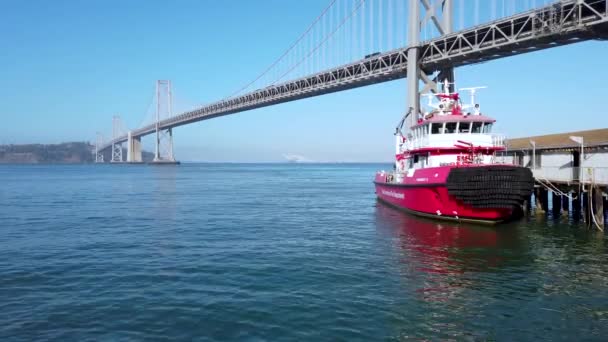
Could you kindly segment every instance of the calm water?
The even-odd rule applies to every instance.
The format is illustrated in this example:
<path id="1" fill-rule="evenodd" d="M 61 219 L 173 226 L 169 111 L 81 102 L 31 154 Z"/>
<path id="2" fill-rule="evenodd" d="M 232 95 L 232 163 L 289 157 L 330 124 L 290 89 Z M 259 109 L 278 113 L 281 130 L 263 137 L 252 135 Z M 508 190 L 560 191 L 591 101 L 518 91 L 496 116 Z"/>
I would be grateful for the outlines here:
<path id="1" fill-rule="evenodd" d="M 606 340 L 608 333 L 608 238 L 562 219 L 540 218 L 492 228 L 424 221 L 376 203 L 371 181 L 375 170 L 389 165 L 201 165 L 162 167 L 114 165 L 82 166 L 0 166 L 0 340 L 149 340 L 169 338 L 175 340 L 421 340 Z"/>

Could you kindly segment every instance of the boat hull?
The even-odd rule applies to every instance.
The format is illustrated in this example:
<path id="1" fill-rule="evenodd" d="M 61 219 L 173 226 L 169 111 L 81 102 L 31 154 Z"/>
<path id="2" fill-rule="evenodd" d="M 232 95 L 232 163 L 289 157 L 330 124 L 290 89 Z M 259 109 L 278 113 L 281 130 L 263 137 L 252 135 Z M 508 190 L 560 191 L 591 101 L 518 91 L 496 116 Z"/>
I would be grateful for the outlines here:
<path id="1" fill-rule="evenodd" d="M 378 199 L 395 207 L 423 216 L 443 219 L 463 221 L 473 221 L 487 223 L 497 223 L 510 218 L 513 214 L 515 209 L 531 194 L 533 187 L 533 179 L 528 169 L 511 166 L 494 165 L 490 166 L 464 167 L 439 167 L 415 170 L 398 182 L 392 179 L 389 173 L 378 173 L 374 182 Z"/>

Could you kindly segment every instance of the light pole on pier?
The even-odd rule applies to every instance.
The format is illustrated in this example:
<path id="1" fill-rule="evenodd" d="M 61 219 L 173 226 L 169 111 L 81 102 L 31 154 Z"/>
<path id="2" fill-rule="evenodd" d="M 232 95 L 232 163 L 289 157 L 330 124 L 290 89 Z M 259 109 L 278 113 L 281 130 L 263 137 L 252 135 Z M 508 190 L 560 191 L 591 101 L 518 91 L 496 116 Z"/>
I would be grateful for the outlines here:
<path id="1" fill-rule="evenodd" d="M 533 170 L 536 169 L 536 155 L 535 151 L 536 147 L 536 142 L 532 140 L 530 140 L 530 144 L 532 145 L 532 168 Z"/>

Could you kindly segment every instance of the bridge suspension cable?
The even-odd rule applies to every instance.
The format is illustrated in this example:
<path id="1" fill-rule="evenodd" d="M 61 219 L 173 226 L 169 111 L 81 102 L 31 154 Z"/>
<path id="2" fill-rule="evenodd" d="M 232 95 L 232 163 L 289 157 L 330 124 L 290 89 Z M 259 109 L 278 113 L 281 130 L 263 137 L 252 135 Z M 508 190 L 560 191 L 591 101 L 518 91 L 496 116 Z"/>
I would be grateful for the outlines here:
<path id="1" fill-rule="evenodd" d="M 337 0 L 331 0 L 328 6 L 324 8 L 320 15 L 316 18 L 313 21 L 307 28 L 286 50 L 272 63 L 261 73 L 257 77 L 240 88 L 229 96 L 228 98 L 232 97 L 242 92 L 247 89 L 252 85 L 259 80 L 264 76 L 283 60 L 294 48 L 297 45 L 303 40 L 314 27 L 325 15 L 333 6 Z"/>
<path id="2" fill-rule="evenodd" d="M 339 26 L 329 34 L 306 55 L 303 59 L 284 73 L 277 79 L 271 84 L 273 84 L 281 80 L 292 71 L 296 68 L 306 59 L 314 54 L 327 40 L 333 36 L 333 34 L 343 26 L 346 21 L 348 21 L 361 6 L 366 0 L 360 0 L 358 5 L 353 9 L 348 17 L 343 19 Z"/>

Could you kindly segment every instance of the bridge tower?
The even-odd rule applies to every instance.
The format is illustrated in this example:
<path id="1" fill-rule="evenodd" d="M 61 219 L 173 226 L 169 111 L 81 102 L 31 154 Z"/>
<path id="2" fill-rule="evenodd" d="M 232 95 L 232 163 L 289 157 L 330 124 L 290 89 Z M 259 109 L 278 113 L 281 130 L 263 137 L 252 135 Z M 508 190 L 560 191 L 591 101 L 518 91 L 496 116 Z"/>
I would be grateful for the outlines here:
<path id="1" fill-rule="evenodd" d="M 154 163 L 176 164 L 177 162 L 174 157 L 173 148 L 173 141 L 172 128 L 161 128 L 161 120 L 172 117 L 172 101 L 171 80 L 158 80 L 156 88 L 156 131 Z"/>
<path id="2" fill-rule="evenodd" d="M 103 144 L 103 137 L 101 133 L 97 131 L 96 136 L 96 140 L 95 144 L 94 157 L 95 163 L 103 163 L 104 161 L 103 153 L 100 149 Z"/>
<path id="3" fill-rule="evenodd" d="M 111 163 L 119 163 L 123 162 L 122 143 L 118 143 L 112 142 L 112 152 Z M 112 127 L 113 139 L 119 138 L 123 133 L 122 122 L 119 115 L 114 115 L 112 123 L 113 123 Z"/>
<path id="4" fill-rule="evenodd" d="M 452 67 L 439 70 L 422 70 L 420 67 L 421 62 L 419 49 L 421 32 L 422 28 L 430 21 L 442 37 L 453 32 L 453 0 L 409 0 L 409 7 L 408 30 L 408 45 L 412 47 L 408 50 L 407 69 L 407 98 L 410 111 L 409 120 L 407 120 L 408 128 L 416 123 L 421 112 L 420 105 L 420 94 L 431 92 L 436 93 L 438 90 L 437 83 L 441 82 L 447 78 L 451 85 L 454 81 L 454 72 Z M 420 20 L 421 9 L 420 4 L 424 9 L 424 19 Z M 424 85 L 421 91 L 420 87 L 421 81 Z"/>

